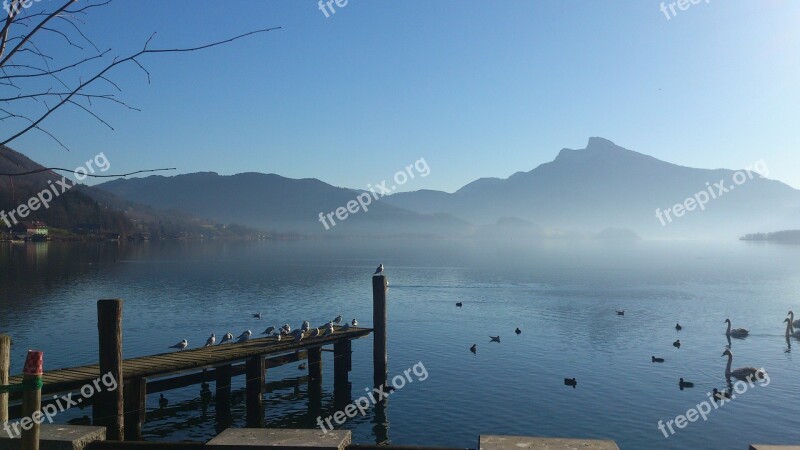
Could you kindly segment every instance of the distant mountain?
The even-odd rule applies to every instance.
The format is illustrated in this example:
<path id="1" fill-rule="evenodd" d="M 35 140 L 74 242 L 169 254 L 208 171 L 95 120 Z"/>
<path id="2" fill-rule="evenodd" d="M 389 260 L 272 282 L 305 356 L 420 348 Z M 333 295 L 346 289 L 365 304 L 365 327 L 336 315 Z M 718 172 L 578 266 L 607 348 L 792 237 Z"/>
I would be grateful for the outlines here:
<path id="1" fill-rule="evenodd" d="M 368 212 L 348 213 L 346 221 L 333 217 L 334 225 L 327 219 L 328 231 L 319 220 L 319 213 L 326 215 L 348 205 L 361 192 L 354 190 L 335 187 L 315 179 L 290 179 L 275 174 L 245 173 L 229 176 L 222 176 L 215 173 L 205 172 L 168 177 L 154 176 L 143 178 L 115 180 L 96 186 L 119 197 L 159 209 L 170 209 L 186 211 L 196 216 L 224 223 L 234 222 L 264 230 L 305 234 L 346 235 L 434 235 L 467 234 L 471 227 L 464 221 L 439 213 L 422 214 L 409 211 L 385 203 L 383 199 L 374 201 L 367 206 Z"/>
<path id="2" fill-rule="evenodd" d="M 465 219 L 477 225 L 491 224 L 502 218 L 514 217 L 535 224 L 548 230 L 566 230 L 596 233 L 606 229 L 625 229 L 648 238 L 729 238 L 766 228 L 790 228 L 800 226 L 800 192 L 780 182 L 757 176 L 737 186 L 733 180 L 735 171 L 722 169 L 714 170 L 688 168 L 665 162 L 618 146 L 608 140 L 596 137 L 590 139 L 586 148 L 581 150 L 563 149 L 552 162 L 543 164 L 528 172 L 519 172 L 506 179 L 488 178 L 476 180 L 452 194 L 435 191 L 421 191 L 395 194 L 386 198 L 385 202 L 420 214 L 444 213 Z M 718 190 L 713 185 L 725 179 L 724 187 L 732 189 L 705 204 L 705 210 L 695 209 L 669 221 L 664 217 L 664 226 L 656 216 L 656 209 L 666 210 L 701 191 L 712 189 L 716 196 Z"/>
<path id="3" fill-rule="evenodd" d="M 0 176 L 0 211 L 6 211 L 8 220 L 13 224 L 9 212 L 28 202 L 32 198 L 55 185 L 59 195 L 54 195 L 47 209 L 39 205 L 38 210 L 31 212 L 24 218 L 13 216 L 19 221 L 42 221 L 52 227 L 67 229 L 71 229 L 81 224 L 96 224 L 103 231 L 125 234 L 132 229 L 132 222 L 122 213 L 110 208 L 87 195 L 82 187 L 71 188 L 61 193 L 62 188 L 57 183 L 63 176 L 49 171 L 14 177 Z M 25 156 L 5 146 L 0 146 L 0 173 L 9 173 L 13 174 L 39 170 L 45 168 Z M 4 220 L 0 220 L 0 231 L 7 231 L 8 227 Z M 46 194 L 43 198 L 48 199 Z"/>

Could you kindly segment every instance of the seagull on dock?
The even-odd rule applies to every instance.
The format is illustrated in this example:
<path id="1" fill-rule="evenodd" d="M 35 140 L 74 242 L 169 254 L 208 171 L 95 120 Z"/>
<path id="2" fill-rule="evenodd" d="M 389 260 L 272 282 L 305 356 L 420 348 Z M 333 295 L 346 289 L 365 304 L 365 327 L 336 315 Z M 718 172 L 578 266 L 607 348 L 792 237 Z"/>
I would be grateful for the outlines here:
<path id="1" fill-rule="evenodd" d="M 302 330 L 295 330 L 291 333 L 293 337 L 294 335 L 294 342 L 297 342 L 301 340 L 305 337 L 305 332 Z"/>
<path id="2" fill-rule="evenodd" d="M 349 330 L 350 326 L 350 324 L 346 323 L 341 327 L 342 332 L 343 331 L 345 331 Z"/>
<path id="3" fill-rule="evenodd" d="M 351 325 L 355 327 L 356 326 L 358 326 L 358 321 L 354 318 L 351 323 Z"/>
<path id="4" fill-rule="evenodd" d="M 310 322 L 307 321 L 303 321 L 301 328 L 302 331 L 307 332 L 310 328 Z"/>
<path id="5" fill-rule="evenodd" d="M 188 344 L 188 341 L 185 339 L 180 342 L 179 343 L 169 347 L 170 348 L 178 349 L 182 351 L 183 349 L 187 348 Z"/>
<path id="6" fill-rule="evenodd" d="M 274 337 L 276 337 L 276 341 L 280 342 L 282 338 L 282 335 L 280 333 L 276 333 L 275 332 Z"/>
<path id="7" fill-rule="evenodd" d="M 337 325 L 342 322 L 343 318 L 342 315 L 338 315 L 333 321 L 333 323 L 337 324 Z"/>
<path id="8" fill-rule="evenodd" d="M 281 328 L 283 331 L 284 329 L 286 334 L 287 333 L 291 332 L 291 328 L 289 324 L 284 324 Z"/>
<path id="9" fill-rule="evenodd" d="M 334 330 L 332 326 L 328 326 L 323 334 L 323 336 L 329 336 L 333 334 L 334 332 Z"/>
<path id="10" fill-rule="evenodd" d="M 220 345 L 233 340 L 233 337 L 231 333 L 226 333 L 223 337 L 220 343 Z"/>
<path id="11" fill-rule="evenodd" d="M 384 270 L 384 265 L 382 264 L 380 264 L 377 268 L 375 272 L 374 271 L 374 276 L 377 275 L 381 274 Z"/>
<path id="12" fill-rule="evenodd" d="M 489 336 L 490 338 L 490 342 L 500 342 L 500 336 Z"/>
<path id="13" fill-rule="evenodd" d="M 312 328 L 310 331 L 309 337 L 316 337 L 320 336 L 321 333 L 319 328 Z"/>
<path id="14" fill-rule="evenodd" d="M 212 333 L 210 337 L 208 339 L 204 347 L 208 347 L 213 346 L 216 340 L 215 336 L 216 335 Z"/>
<path id="15" fill-rule="evenodd" d="M 276 328 L 273 326 L 271 326 L 267 328 L 262 334 L 266 335 L 270 335 L 274 332 Z"/>
<path id="16" fill-rule="evenodd" d="M 246 330 L 238 337 L 236 343 L 241 343 L 245 342 L 249 339 L 252 334 L 251 330 Z"/>

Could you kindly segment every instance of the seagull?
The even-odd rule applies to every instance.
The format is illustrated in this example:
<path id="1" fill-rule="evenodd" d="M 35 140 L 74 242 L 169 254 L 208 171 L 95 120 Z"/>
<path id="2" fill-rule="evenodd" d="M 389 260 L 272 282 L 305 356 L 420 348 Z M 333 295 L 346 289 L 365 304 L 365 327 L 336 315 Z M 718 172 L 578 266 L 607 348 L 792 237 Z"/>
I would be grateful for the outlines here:
<path id="1" fill-rule="evenodd" d="M 500 336 L 490 336 L 490 342 L 500 342 Z"/>
<path id="2" fill-rule="evenodd" d="M 275 331 L 275 327 L 273 326 L 271 326 L 267 328 L 262 334 L 266 335 L 270 335 Z"/>
<path id="3" fill-rule="evenodd" d="M 374 271 L 374 275 L 377 275 L 383 272 L 384 268 L 383 264 L 380 264 L 377 268 L 375 272 Z"/>
<path id="4" fill-rule="evenodd" d="M 181 350 L 185 349 L 188 345 L 188 341 L 185 339 L 180 342 L 168 348 L 173 348 Z"/>
<path id="5" fill-rule="evenodd" d="M 341 327 L 342 332 L 343 331 L 345 331 L 349 330 L 350 326 L 350 324 L 346 323 Z"/>
<path id="6" fill-rule="evenodd" d="M 262 318 L 262 314 L 260 313 L 255 313 L 254 315 L 253 313 L 253 318 L 260 319 Z"/>
<path id="7" fill-rule="evenodd" d="M 231 333 L 226 333 L 223 337 L 220 343 L 220 345 L 233 340 L 233 337 Z"/>
<path id="8" fill-rule="evenodd" d="M 328 336 L 333 334 L 334 333 L 334 329 L 331 327 L 327 327 L 324 333 L 323 332 L 323 336 Z"/>
<path id="9" fill-rule="evenodd" d="M 470 351 L 473 353 L 476 353 L 477 347 L 477 345 L 476 344 L 472 344 L 474 345 L 470 347 Z"/>
<path id="10" fill-rule="evenodd" d="M 246 330 L 238 337 L 236 343 L 241 343 L 245 342 L 249 339 L 252 334 L 251 330 Z"/>
<path id="11" fill-rule="evenodd" d="M 303 339 L 304 336 L 305 338 L 305 334 L 304 331 L 300 330 L 294 330 L 291 334 L 295 337 L 294 341 L 297 342 Z"/>
<path id="12" fill-rule="evenodd" d="M 338 315 L 333 321 L 333 323 L 337 324 L 337 325 L 342 322 L 343 318 L 342 315 Z"/>
<path id="13" fill-rule="evenodd" d="M 351 325 L 355 327 L 356 326 L 358 326 L 358 321 L 354 318 L 351 323 Z"/>
<path id="14" fill-rule="evenodd" d="M 676 340 L 673 344 L 674 347 L 679 348 L 681 347 L 681 344 L 680 340 Z"/>
<path id="15" fill-rule="evenodd" d="M 518 335 L 522 333 L 520 329 L 517 327 L 515 331 L 516 334 Z"/>
<path id="16" fill-rule="evenodd" d="M 276 341 L 280 342 L 282 338 L 282 335 L 279 333 L 275 333 Z"/>
<path id="17" fill-rule="evenodd" d="M 309 338 L 310 337 L 316 337 L 320 336 L 320 329 L 318 328 L 314 328 L 310 330 Z"/>
<path id="18" fill-rule="evenodd" d="M 305 332 L 309 330 L 310 328 L 310 322 L 306 321 L 305 321 L 302 323 L 301 330 Z"/>
<path id="19" fill-rule="evenodd" d="M 210 337 L 208 339 L 204 347 L 208 347 L 213 346 L 216 340 L 215 336 L 216 335 L 212 333 Z"/>
<path id="20" fill-rule="evenodd" d="M 284 324 L 281 328 L 281 329 L 286 331 L 286 333 L 287 333 L 291 332 L 291 328 L 289 324 Z"/>

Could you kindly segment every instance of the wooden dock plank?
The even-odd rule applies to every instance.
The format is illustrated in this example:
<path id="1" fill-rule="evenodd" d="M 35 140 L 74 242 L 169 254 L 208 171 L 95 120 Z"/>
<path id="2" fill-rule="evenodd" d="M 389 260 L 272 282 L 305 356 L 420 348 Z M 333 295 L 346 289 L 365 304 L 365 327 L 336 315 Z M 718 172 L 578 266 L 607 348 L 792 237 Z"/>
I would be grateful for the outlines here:
<path id="1" fill-rule="evenodd" d="M 230 364 L 256 356 L 276 356 L 305 350 L 326 345 L 331 345 L 341 339 L 359 339 L 367 336 L 374 330 L 367 328 L 352 328 L 344 332 L 338 326 L 334 335 L 314 338 L 308 338 L 296 343 L 287 339 L 279 342 L 273 337 L 255 338 L 241 344 L 227 344 L 134 358 L 123 361 L 123 376 L 128 377 L 154 378 Z M 99 366 L 96 364 L 84 366 L 45 371 L 43 378 L 44 386 L 42 391 L 44 395 L 71 391 L 79 388 L 100 376 Z M 23 375 L 16 375 L 8 379 L 10 384 L 21 383 Z M 11 393 L 10 400 L 20 400 L 19 393 Z"/>

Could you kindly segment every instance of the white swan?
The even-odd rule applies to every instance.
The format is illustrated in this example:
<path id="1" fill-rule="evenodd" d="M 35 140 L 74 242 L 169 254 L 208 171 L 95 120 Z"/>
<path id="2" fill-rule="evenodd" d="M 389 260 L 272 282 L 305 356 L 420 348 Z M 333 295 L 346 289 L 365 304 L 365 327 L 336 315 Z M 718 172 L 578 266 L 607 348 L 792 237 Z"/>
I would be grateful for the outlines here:
<path id="1" fill-rule="evenodd" d="M 749 334 L 749 330 L 741 328 L 732 329 L 732 324 L 730 319 L 726 319 L 724 323 L 727 323 L 727 328 L 726 335 L 734 337 L 744 337 Z"/>
<path id="2" fill-rule="evenodd" d="M 744 367 L 731 370 L 733 356 L 730 350 L 727 348 L 721 356 L 728 356 L 728 360 L 726 368 L 726 377 L 730 378 L 732 376 L 738 379 L 750 381 L 751 379 L 760 380 L 764 378 L 766 374 L 762 369 L 758 369 L 754 367 Z"/>
<path id="3" fill-rule="evenodd" d="M 783 321 L 788 324 L 787 325 L 786 332 L 785 334 L 788 339 L 791 335 L 795 337 L 800 338 L 800 330 L 794 330 L 793 323 L 791 319 L 792 318 L 787 318 Z"/>
<path id="4" fill-rule="evenodd" d="M 794 320 L 794 315 L 793 311 L 790 310 L 788 313 L 789 318 L 791 322 L 793 328 L 800 328 L 800 319 L 796 320 Z"/>

